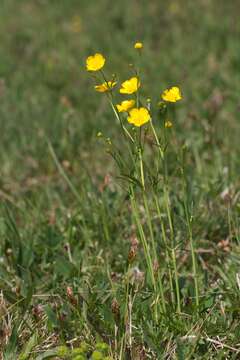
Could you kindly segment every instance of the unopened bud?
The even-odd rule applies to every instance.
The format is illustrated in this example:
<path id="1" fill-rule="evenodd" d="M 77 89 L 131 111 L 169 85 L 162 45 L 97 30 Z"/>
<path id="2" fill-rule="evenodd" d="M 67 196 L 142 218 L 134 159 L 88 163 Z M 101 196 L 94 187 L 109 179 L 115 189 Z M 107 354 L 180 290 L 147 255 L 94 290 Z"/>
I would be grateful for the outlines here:
<path id="1" fill-rule="evenodd" d="M 171 128 L 173 125 L 171 121 L 170 120 L 166 120 L 164 125 L 166 129 L 167 128 Z"/>
<path id="2" fill-rule="evenodd" d="M 135 247 L 131 247 L 128 254 L 128 262 L 131 262 L 135 259 L 136 255 L 136 249 Z"/>
<path id="3" fill-rule="evenodd" d="M 118 302 L 116 298 L 115 297 L 112 301 L 111 306 L 111 310 L 114 316 L 116 322 L 118 322 L 120 317 L 120 307 Z"/>
<path id="4" fill-rule="evenodd" d="M 71 304 L 75 306 L 77 305 L 77 300 L 74 295 L 73 292 L 72 288 L 71 287 L 67 287 L 66 291 L 67 295 L 68 298 Z"/>

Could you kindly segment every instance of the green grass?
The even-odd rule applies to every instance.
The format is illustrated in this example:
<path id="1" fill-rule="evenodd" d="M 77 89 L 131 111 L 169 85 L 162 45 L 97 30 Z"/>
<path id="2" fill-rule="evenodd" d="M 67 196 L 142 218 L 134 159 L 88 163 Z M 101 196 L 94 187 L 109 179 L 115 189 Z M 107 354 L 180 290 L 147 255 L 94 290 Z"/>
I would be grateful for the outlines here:
<path id="1" fill-rule="evenodd" d="M 240 333 L 240 285 L 239 278 L 240 252 L 239 217 L 240 213 L 239 186 L 240 153 L 239 146 L 240 122 L 239 116 L 240 70 L 240 25 L 238 19 L 240 5 L 237 0 L 160 1 L 56 0 L 0 0 L 0 256 L 0 360 L 54 359 L 134 359 L 238 359 L 240 355 L 239 337 Z M 126 184 L 119 180 L 119 170 L 96 135 L 99 131 L 108 136 L 126 153 L 119 130 L 105 97 L 93 91 L 93 83 L 85 70 L 85 57 L 98 51 L 105 54 L 109 73 L 118 73 L 121 82 L 129 76 L 128 64 L 134 61 L 135 53 L 133 45 L 136 40 L 144 42 L 143 69 L 144 96 L 152 98 L 155 103 L 159 102 L 161 92 L 167 87 L 177 84 L 181 87 L 184 99 L 178 106 L 168 158 L 171 190 L 170 197 L 175 237 L 182 314 L 176 314 L 176 309 L 171 302 L 161 228 L 151 201 L 150 210 L 159 259 L 160 272 L 167 301 L 166 314 L 154 319 L 153 291 L 149 277 L 143 249 L 139 244 L 135 260 L 129 264 L 128 258 L 131 242 L 137 233 Z M 186 194 L 187 206 L 193 217 L 192 229 L 197 261 L 200 298 L 200 306 L 196 308 L 189 240 L 184 203 Z M 186 146 L 184 161 L 187 189 L 182 191 L 178 150 Z M 144 211 L 140 208 L 144 230 L 147 222 Z M 136 275 L 144 275 L 145 281 L 139 283 Z M 170 229 L 166 222 L 166 235 L 170 238 Z M 134 299 L 133 307 L 129 312 L 129 301 Z"/>

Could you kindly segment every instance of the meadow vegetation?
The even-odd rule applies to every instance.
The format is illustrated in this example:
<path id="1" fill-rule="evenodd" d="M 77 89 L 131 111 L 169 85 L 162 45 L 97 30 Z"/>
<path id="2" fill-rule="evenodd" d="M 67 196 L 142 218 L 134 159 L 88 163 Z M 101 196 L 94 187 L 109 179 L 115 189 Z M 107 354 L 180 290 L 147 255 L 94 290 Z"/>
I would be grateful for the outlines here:
<path id="1" fill-rule="evenodd" d="M 0 0 L 0 280 L 0 360 L 33 360 L 56 359 L 64 360 L 219 359 L 240 359 L 240 219 L 240 150 L 239 146 L 240 124 L 239 114 L 240 108 L 240 43 L 239 2 L 218 0 L 129 1 L 43 0 Z M 94 71 L 85 59 L 96 53 L 102 54 L 107 61 Z M 162 93 L 174 87 L 173 93 Z M 120 103 L 124 100 L 135 100 L 131 103 Z M 123 83 L 132 78 L 131 83 Z"/>

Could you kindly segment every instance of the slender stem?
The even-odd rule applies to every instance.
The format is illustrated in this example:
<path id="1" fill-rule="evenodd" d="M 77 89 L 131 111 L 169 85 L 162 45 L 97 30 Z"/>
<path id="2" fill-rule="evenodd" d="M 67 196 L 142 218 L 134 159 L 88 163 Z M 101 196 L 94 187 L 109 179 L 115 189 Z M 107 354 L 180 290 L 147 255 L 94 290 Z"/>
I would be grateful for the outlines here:
<path id="1" fill-rule="evenodd" d="M 157 211 L 161 226 L 161 230 L 163 238 L 163 240 L 166 252 L 166 259 L 168 271 L 170 284 L 170 289 L 171 293 L 172 303 L 174 303 L 174 291 L 172 275 L 170 264 L 170 259 L 169 252 L 168 248 L 167 239 L 164 222 L 163 222 L 160 208 L 158 199 L 157 199 L 156 195 L 154 195 Z"/>
<path id="2" fill-rule="evenodd" d="M 164 186 L 164 201 L 167 213 L 168 221 L 170 230 L 171 246 L 171 256 L 174 274 L 176 291 L 177 303 L 177 312 L 180 313 L 181 311 L 180 291 L 178 278 L 177 263 L 175 250 L 174 237 L 173 222 L 172 224 L 171 210 L 169 204 L 169 194 L 167 182 L 168 177 L 167 174 L 167 170 L 165 158 L 165 152 L 161 147 L 156 131 L 151 120 L 150 123 L 153 134 L 157 143 L 161 160 L 162 160 L 164 172 L 163 176 Z"/>
<path id="3" fill-rule="evenodd" d="M 116 117 L 120 123 L 121 126 L 123 130 L 130 139 L 133 143 L 134 141 L 134 140 L 129 132 L 123 124 L 120 116 L 119 115 L 118 111 L 117 111 L 113 102 L 113 95 L 112 90 L 109 86 L 109 92 L 106 92 L 107 97 L 109 101 L 113 111 Z M 100 70 L 100 72 L 102 76 L 108 87 L 108 80 L 107 80 L 105 75 L 103 71 L 104 70 Z M 110 93 L 110 97 L 109 95 Z"/>
<path id="4" fill-rule="evenodd" d="M 150 121 L 150 125 L 153 132 L 153 134 L 157 144 L 161 160 L 162 159 L 164 158 L 164 153 L 161 147 L 161 145 L 158 138 L 157 134 L 152 122 L 152 118 Z"/>
<path id="5" fill-rule="evenodd" d="M 196 302 L 197 308 L 199 308 L 199 289 L 198 282 L 197 265 L 195 253 L 195 250 L 193 242 L 192 229 L 191 221 L 188 221 L 188 226 L 190 243 L 191 251 L 192 262 L 194 279 L 195 288 L 195 292 Z"/>
<path id="6" fill-rule="evenodd" d="M 118 113 L 112 101 L 111 100 L 110 98 L 109 100 L 110 104 L 114 113 L 116 117 L 119 121 L 122 128 L 125 133 L 134 144 L 134 140 L 133 138 L 127 129 L 122 122 L 121 118 Z"/>
<path id="7" fill-rule="evenodd" d="M 169 196 L 167 187 L 165 187 L 164 190 L 164 200 L 167 212 L 168 221 L 170 230 L 171 246 L 171 254 L 173 266 L 175 281 L 176 292 L 177 302 L 177 312 L 179 313 L 181 312 L 181 308 L 180 293 L 178 277 L 177 264 L 175 249 L 174 233 L 172 220 L 170 208 L 169 203 Z"/>
<path id="8" fill-rule="evenodd" d="M 158 294 L 156 281 L 155 279 L 153 266 L 150 251 L 149 246 L 147 242 L 145 234 L 140 219 L 136 203 L 135 197 L 132 186 L 131 187 L 131 200 L 132 208 L 139 234 L 142 244 L 144 252 L 145 259 L 147 264 L 149 274 L 153 288 L 154 293 L 155 297 L 154 306 L 154 316 L 156 323 L 158 319 L 158 306 L 163 313 L 167 312 L 166 311 L 165 304 L 164 300 L 161 304 L 158 304 L 157 297 L 158 299 Z M 161 288 L 161 294 L 163 300 L 163 292 L 163 291 Z"/>
<path id="9" fill-rule="evenodd" d="M 155 243 L 153 230 L 150 213 L 148 204 L 145 190 L 146 190 L 145 186 L 144 171 L 142 155 L 142 143 L 141 132 L 141 128 L 140 126 L 139 133 L 139 150 L 138 152 L 139 156 L 140 168 L 142 187 L 142 191 L 144 206 L 146 213 L 148 227 L 149 229 L 152 246 L 152 248 L 154 255 L 154 260 L 157 260 L 156 245 Z M 160 276 L 158 275 L 158 282 L 162 303 L 162 308 L 164 313 L 166 312 L 166 308 L 164 296 L 162 280 Z M 157 305 L 157 295 L 155 301 L 156 303 L 156 307 Z M 152 260 L 151 263 L 152 265 Z"/>
<path id="10" fill-rule="evenodd" d="M 130 133 L 127 129 L 123 124 L 122 120 L 114 104 L 113 105 L 112 97 L 111 99 L 108 97 L 109 102 L 113 111 L 115 116 L 119 122 L 123 132 L 124 137 L 126 140 L 130 139 L 131 143 L 135 144 L 135 140 L 134 139 Z M 129 141 L 127 141 L 127 146 L 134 168 L 136 168 L 136 164 Z"/>
<path id="11" fill-rule="evenodd" d="M 145 180 L 144 176 L 143 163 L 142 156 L 142 152 L 141 147 L 138 151 L 140 166 L 141 181 L 142 185 L 143 191 L 145 191 Z"/>
<path id="12" fill-rule="evenodd" d="M 148 204 L 147 199 L 145 192 L 143 192 L 143 198 L 144 206 L 146 213 L 147 222 L 149 230 L 152 246 L 153 251 L 154 255 L 154 260 L 158 259 L 157 258 L 156 247 L 154 239 L 154 235 L 153 230 L 151 219 L 150 212 Z"/>
<path id="13" fill-rule="evenodd" d="M 152 224 L 149 207 L 148 205 L 147 198 L 145 192 L 143 192 L 143 195 L 144 207 L 146 211 L 146 215 L 148 227 L 149 229 L 152 246 L 152 250 L 154 255 L 154 260 L 157 261 L 157 253 L 155 240 L 153 230 Z M 158 274 L 158 283 L 161 297 L 162 303 L 162 307 L 165 314 L 166 312 L 166 306 L 163 288 L 163 285 L 162 280 L 160 274 Z"/>
<path id="14" fill-rule="evenodd" d="M 199 307 L 199 291 L 198 280 L 197 267 L 197 263 L 196 258 L 194 245 L 193 241 L 192 224 L 192 217 L 190 217 L 186 198 L 184 195 L 184 204 L 185 214 L 187 222 L 187 226 L 189 237 L 191 253 L 192 263 L 193 273 L 194 281 L 195 293 L 196 305 L 198 309 Z M 182 168 L 183 182 L 183 189 L 187 197 L 186 181 L 185 183 L 184 179 L 184 171 Z"/>
<path id="15" fill-rule="evenodd" d="M 144 251 L 145 258 L 147 263 L 150 275 L 150 276 L 154 290 L 156 290 L 156 284 L 154 274 L 151 257 L 148 244 L 147 243 L 144 231 L 142 226 L 137 208 L 136 201 L 132 185 L 130 185 L 131 195 L 131 201 L 133 212 L 136 222 L 137 227 L 139 232 L 140 238 L 141 239 Z"/>

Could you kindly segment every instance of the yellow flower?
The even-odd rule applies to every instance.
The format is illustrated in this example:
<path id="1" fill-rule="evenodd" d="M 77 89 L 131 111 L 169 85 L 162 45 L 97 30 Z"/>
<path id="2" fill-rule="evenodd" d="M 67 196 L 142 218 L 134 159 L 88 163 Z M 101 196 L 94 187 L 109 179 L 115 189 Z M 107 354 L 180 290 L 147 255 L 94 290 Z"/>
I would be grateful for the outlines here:
<path id="1" fill-rule="evenodd" d="M 175 102 L 182 99 L 182 96 L 179 88 L 175 86 L 176 87 L 172 87 L 169 89 L 165 90 L 162 94 L 162 99 L 169 102 Z"/>
<path id="2" fill-rule="evenodd" d="M 86 66 L 88 71 L 97 71 L 101 69 L 104 65 L 105 63 L 105 59 L 103 55 L 99 53 L 94 54 L 96 55 L 89 56 L 86 60 Z"/>
<path id="3" fill-rule="evenodd" d="M 107 81 L 109 82 L 105 82 L 101 84 L 95 86 L 95 90 L 102 93 L 112 90 L 114 86 L 115 86 L 117 82 L 111 81 Z"/>
<path id="4" fill-rule="evenodd" d="M 133 108 L 135 104 L 135 100 L 124 100 L 126 101 L 122 101 L 121 104 L 115 105 L 117 106 L 117 110 L 120 112 L 126 112 L 132 108 Z"/>
<path id="5" fill-rule="evenodd" d="M 131 94 L 137 91 L 140 86 L 140 82 L 138 78 L 137 77 L 133 77 L 129 79 L 122 83 L 120 91 L 121 94 Z"/>
<path id="6" fill-rule="evenodd" d="M 142 49 L 143 48 L 143 44 L 140 42 L 136 42 L 134 46 L 135 49 Z"/>
<path id="7" fill-rule="evenodd" d="M 166 129 L 167 128 L 171 128 L 173 125 L 171 121 L 170 120 L 166 120 L 164 125 Z"/>
<path id="8" fill-rule="evenodd" d="M 139 127 L 146 123 L 150 120 L 150 115 L 147 109 L 142 107 L 140 108 L 132 108 L 134 109 L 130 110 L 129 115 L 130 115 L 127 119 L 129 123 L 133 124 L 138 127 Z"/>

